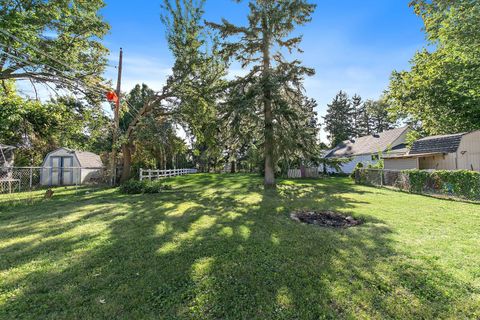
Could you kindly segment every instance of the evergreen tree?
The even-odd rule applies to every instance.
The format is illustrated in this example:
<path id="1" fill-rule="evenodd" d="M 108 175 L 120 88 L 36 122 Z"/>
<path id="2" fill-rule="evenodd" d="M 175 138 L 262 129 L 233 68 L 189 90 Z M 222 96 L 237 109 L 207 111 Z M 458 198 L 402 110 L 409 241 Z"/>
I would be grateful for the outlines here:
<path id="1" fill-rule="evenodd" d="M 223 52 L 229 57 L 237 59 L 244 67 L 251 66 L 249 74 L 244 78 L 256 110 L 255 114 L 261 113 L 263 117 L 263 132 L 264 166 L 265 170 L 264 179 L 265 188 L 275 188 L 275 155 L 277 151 L 277 143 L 275 139 L 275 119 L 279 124 L 282 113 L 292 120 L 294 119 L 288 115 L 296 113 L 293 106 L 286 102 L 288 97 L 298 96 L 303 87 L 302 83 L 305 75 L 313 75 L 314 70 L 302 66 L 298 60 L 289 62 L 283 57 L 284 52 L 297 49 L 301 41 L 301 36 L 288 37 L 297 27 L 310 21 L 315 5 L 309 3 L 305 0 L 251 0 L 249 4 L 248 26 L 237 26 L 225 20 L 220 24 L 210 23 L 211 26 L 218 30 L 224 39 L 234 37 L 233 42 L 224 43 Z"/>
<path id="2" fill-rule="evenodd" d="M 384 98 L 379 98 L 381 99 L 375 101 L 373 100 L 367 100 L 365 103 L 365 107 L 368 114 L 370 120 L 370 124 L 371 132 L 379 133 L 384 131 L 389 130 L 395 127 L 395 122 L 391 120 L 388 111 L 388 105 Z"/>
<path id="3" fill-rule="evenodd" d="M 365 132 L 369 131 L 368 128 L 368 123 L 369 122 L 365 123 L 365 112 L 364 103 L 361 97 L 357 94 L 355 94 L 351 99 L 351 103 L 352 111 L 354 115 L 353 123 L 354 127 L 354 135 L 355 137 L 364 136 Z"/>
<path id="4" fill-rule="evenodd" d="M 357 103 L 355 108 L 356 114 L 356 119 L 355 123 L 356 127 L 356 136 L 359 137 L 370 135 L 372 132 L 371 127 L 371 123 L 370 114 L 369 114 L 366 106 L 366 102 L 362 101 L 361 103 Z"/>
<path id="5" fill-rule="evenodd" d="M 325 123 L 324 122 L 325 129 L 328 133 L 328 138 L 330 141 L 332 147 L 334 147 L 343 141 L 353 138 L 355 136 L 354 115 L 355 114 L 348 96 L 345 92 L 341 91 L 333 99 L 332 103 L 327 106 L 327 115 L 324 117 Z"/>

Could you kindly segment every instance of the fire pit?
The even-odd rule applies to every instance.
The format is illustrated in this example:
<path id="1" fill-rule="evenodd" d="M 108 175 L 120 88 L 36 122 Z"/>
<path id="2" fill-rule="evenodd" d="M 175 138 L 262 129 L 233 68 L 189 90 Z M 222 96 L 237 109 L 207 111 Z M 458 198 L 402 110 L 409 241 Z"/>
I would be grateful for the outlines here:
<path id="1" fill-rule="evenodd" d="M 291 213 L 290 217 L 295 221 L 310 224 L 316 225 L 324 227 L 341 228 L 347 228 L 357 226 L 363 222 L 350 216 L 347 216 L 341 213 L 327 210 L 323 211 L 304 210 Z"/>

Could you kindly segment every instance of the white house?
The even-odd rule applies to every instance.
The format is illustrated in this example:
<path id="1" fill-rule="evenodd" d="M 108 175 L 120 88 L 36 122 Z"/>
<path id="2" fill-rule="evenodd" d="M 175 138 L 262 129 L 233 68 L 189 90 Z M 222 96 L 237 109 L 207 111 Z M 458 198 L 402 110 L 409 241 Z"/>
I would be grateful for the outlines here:
<path id="1" fill-rule="evenodd" d="M 384 161 L 385 169 L 393 170 L 420 169 L 426 170 L 430 169 L 437 170 L 458 170 L 462 169 L 476 171 L 480 171 L 480 130 L 468 133 L 464 133 L 426 137 L 418 140 L 414 143 L 408 153 L 401 155 L 397 155 L 393 154 L 384 156 Z"/>
<path id="2" fill-rule="evenodd" d="M 388 154 L 405 154 L 407 151 L 405 142 L 409 127 L 402 127 L 383 132 L 344 141 L 325 155 L 325 158 L 349 158 L 351 161 L 342 165 L 341 169 L 343 173 L 349 173 L 353 172 L 357 164 L 361 162 L 364 166 L 376 164 L 379 160 L 379 152 L 381 155 Z M 332 168 L 327 170 L 331 173 L 334 172 Z"/>
<path id="3" fill-rule="evenodd" d="M 78 185 L 95 181 L 95 180 L 100 178 L 103 168 L 103 164 L 99 155 L 89 152 L 74 150 L 66 148 L 60 148 L 47 154 L 43 162 L 41 173 L 41 185 L 47 186 L 68 185 Z"/>

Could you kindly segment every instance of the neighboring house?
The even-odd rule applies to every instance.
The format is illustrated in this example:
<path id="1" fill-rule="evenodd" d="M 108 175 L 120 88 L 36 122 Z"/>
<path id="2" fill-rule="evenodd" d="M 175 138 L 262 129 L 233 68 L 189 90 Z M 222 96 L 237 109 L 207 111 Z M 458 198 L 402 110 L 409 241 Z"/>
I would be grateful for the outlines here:
<path id="1" fill-rule="evenodd" d="M 101 177 L 103 166 L 100 156 L 90 152 L 79 151 L 66 148 L 60 148 L 47 154 L 42 165 L 41 176 L 41 185 L 47 186 L 62 185 L 77 185 L 92 182 Z"/>
<path id="2" fill-rule="evenodd" d="M 416 169 L 429 170 L 427 169 L 442 170 L 458 170 L 462 169 L 469 170 L 480 171 L 480 130 L 467 133 L 463 133 L 446 135 L 432 136 L 420 139 L 414 142 L 410 151 L 403 155 L 388 155 L 384 156 L 385 169 L 395 170 Z"/>
<path id="3" fill-rule="evenodd" d="M 325 158 L 351 158 L 350 162 L 343 164 L 341 168 L 344 173 L 349 173 L 353 172 L 357 164 L 361 163 L 365 166 L 371 164 L 375 164 L 379 161 L 378 154 L 405 154 L 407 151 L 405 142 L 409 127 L 403 127 L 385 131 L 380 133 L 344 141 L 335 148 L 329 151 L 325 156 Z M 327 171 L 332 172 L 330 168 Z"/>

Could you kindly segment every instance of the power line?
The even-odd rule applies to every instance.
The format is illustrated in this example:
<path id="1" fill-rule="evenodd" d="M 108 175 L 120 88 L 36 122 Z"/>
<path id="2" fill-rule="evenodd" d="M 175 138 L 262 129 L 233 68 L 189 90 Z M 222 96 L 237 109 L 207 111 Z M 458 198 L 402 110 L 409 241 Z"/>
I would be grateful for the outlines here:
<path id="1" fill-rule="evenodd" d="M 98 88 L 93 86 L 86 83 L 80 79 L 74 79 L 64 74 L 64 71 L 62 71 L 46 63 L 41 62 L 37 62 L 37 64 L 41 64 L 46 66 L 51 69 L 59 73 L 59 75 L 63 77 L 72 81 L 79 82 L 79 81 L 86 87 L 103 95 L 105 93 Z M 22 60 L 22 62 L 26 63 L 34 67 L 36 67 L 37 66 L 33 65 L 20 57 L 10 54 L 9 53 L 4 51 L 5 54 L 11 57 Z M 0 45 L 10 49 L 13 49 L 2 43 L 0 43 Z M 112 90 L 114 89 L 109 88 L 104 85 L 101 86 L 105 89 Z M 27 56 L 30 60 L 31 58 L 27 53 Z"/>
<path id="2" fill-rule="evenodd" d="M 67 81 L 69 86 L 79 91 L 81 91 L 78 85 L 71 82 L 77 82 L 80 80 L 76 80 L 63 75 L 61 71 L 47 64 L 43 64 L 53 70 L 60 73 L 60 74 L 65 80 L 69 80 L 70 82 Z M 16 60 L 24 63 L 32 67 L 38 67 L 31 61 L 29 61 L 4 51 L 4 50 L 0 49 L 0 52 Z M 122 101 L 125 102 L 130 109 L 124 109 L 123 112 L 127 113 L 134 118 L 139 114 L 137 108 L 133 108 L 126 98 Z M 85 86 L 92 90 L 93 93 L 95 93 L 97 98 L 105 99 L 104 92 L 101 91 L 88 86 L 84 83 Z M 137 113 L 132 113 L 130 110 L 133 110 Z M 0 43 L 0 45 L 5 46 L 4 44 Z M 29 71 L 27 74 L 31 74 Z"/>
<path id="3" fill-rule="evenodd" d="M 78 72 L 78 70 L 76 70 L 69 66 L 63 62 L 59 61 L 55 58 L 53 57 L 49 54 L 39 49 L 35 46 L 28 43 L 20 39 L 14 35 L 2 28 L 0 28 L 0 32 L 4 34 L 29 47 L 38 53 L 39 53 L 51 59 L 51 60 L 56 62 L 70 70 L 74 72 Z"/>
<path id="4" fill-rule="evenodd" d="M 78 80 L 72 79 L 62 74 L 61 71 L 55 68 L 48 65 L 44 65 L 46 66 L 57 72 L 59 72 L 61 77 L 65 80 L 69 80 L 70 81 L 65 81 L 70 87 L 79 91 L 81 91 L 80 87 L 74 82 L 78 82 Z M 22 58 L 9 53 L 4 51 L 5 50 L 0 49 L 0 52 L 14 59 L 34 68 L 38 67 L 34 63 L 34 62 L 26 60 Z M 96 90 L 92 90 L 92 92 L 99 96 L 97 96 L 97 98 L 102 97 L 103 99 L 103 92 L 101 93 L 102 92 Z M 29 75 L 33 76 L 35 75 L 28 71 L 26 73 Z M 4 46 L 1 42 L 0 45 Z M 93 88 L 89 87 L 87 88 L 91 89 Z"/>
<path id="5" fill-rule="evenodd" d="M 31 48 L 38 53 L 43 55 L 47 57 L 70 70 L 81 75 L 81 77 L 85 77 L 87 75 L 70 66 L 42 50 L 35 46 L 27 42 L 20 39 L 14 35 L 2 28 L 0 28 L 0 32 L 4 34 L 25 45 L 26 46 Z M 102 85 L 105 89 L 105 86 L 101 84 L 99 85 Z M 108 88 L 109 91 L 112 88 Z"/>
<path id="6" fill-rule="evenodd" d="M 77 70 L 69 66 L 62 61 L 60 61 L 56 58 L 27 42 L 20 39 L 14 35 L 4 29 L 0 28 L 0 32 L 1 32 L 11 37 L 17 41 L 31 48 L 37 52 L 43 55 L 60 64 L 70 70 L 77 73 L 82 73 Z M 67 79 L 71 81 L 81 82 L 84 86 L 99 94 L 103 97 L 104 93 L 97 88 L 95 88 L 79 79 L 73 79 L 65 75 L 64 72 L 46 63 L 41 64 L 57 72 L 63 78 Z M 21 61 L 33 67 L 37 66 L 28 61 L 20 57 L 11 54 L 2 50 L 3 53 L 13 58 Z M 132 109 L 137 110 L 130 105 L 126 99 L 123 101 Z M 137 117 L 133 113 L 128 110 L 125 111 L 133 117 Z M 100 84 L 104 89 L 113 90 L 112 88 L 109 88 L 104 85 Z M 78 90 L 79 90 L 78 86 L 76 87 L 71 84 L 69 85 Z M 6 44 L 0 43 L 3 46 L 9 48 Z"/>

